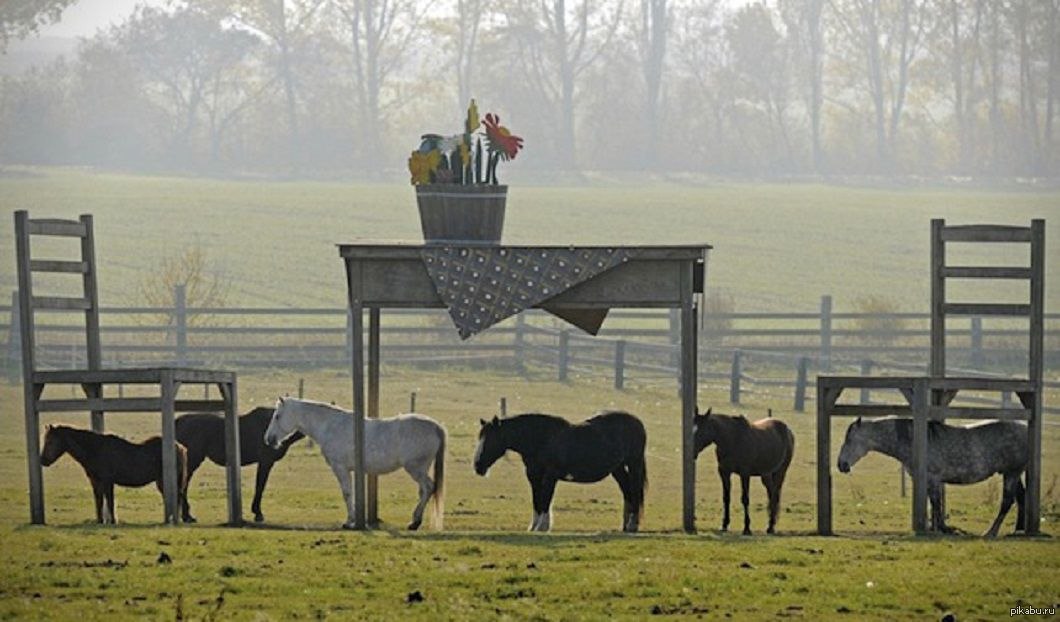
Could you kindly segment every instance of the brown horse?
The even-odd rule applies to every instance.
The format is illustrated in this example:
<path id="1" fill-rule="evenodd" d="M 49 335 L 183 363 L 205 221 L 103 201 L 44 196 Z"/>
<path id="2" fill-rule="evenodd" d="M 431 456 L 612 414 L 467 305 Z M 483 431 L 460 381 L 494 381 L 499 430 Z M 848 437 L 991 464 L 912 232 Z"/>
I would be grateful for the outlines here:
<path id="1" fill-rule="evenodd" d="M 110 434 L 103 434 L 62 425 L 47 425 L 40 462 L 45 466 L 50 466 L 67 452 L 82 466 L 92 485 L 94 495 L 97 522 L 115 524 L 116 518 L 114 507 L 114 486 L 141 487 L 152 482 L 162 491 L 162 442 L 158 436 L 149 438 L 141 443 L 136 444 Z M 187 484 L 186 449 L 178 443 L 176 449 L 178 480 L 178 494 L 181 501 L 185 497 Z"/>
<path id="2" fill-rule="evenodd" d="M 748 506 L 750 477 L 759 475 L 768 493 L 769 521 L 767 533 L 774 533 L 780 503 L 781 491 L 785 476 L 793 456 L 795 442 L 793 432 L 781 421 L 770 418 L 751 423 L 743 416 L 712 415 L 709 408 L 706 414 L 696 414 L 694 429 L 694 445 L 696 455 L 711 444 L 715 443 L 719 474 L 722 482 L 724 513 L 721 531 L 727 531 L 730 521 L 730 481 L 732 473 L 738 473 L 741 481 L 741 500 L 744 511 L 744 535 L 751 535 Z"/>

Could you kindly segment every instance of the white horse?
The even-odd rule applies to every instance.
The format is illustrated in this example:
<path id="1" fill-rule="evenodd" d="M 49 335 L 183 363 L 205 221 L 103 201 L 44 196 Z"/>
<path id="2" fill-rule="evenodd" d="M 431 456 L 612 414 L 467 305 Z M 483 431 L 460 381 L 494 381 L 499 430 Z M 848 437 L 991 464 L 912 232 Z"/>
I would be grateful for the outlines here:
<path id="1" fill-rule="evenodd" d="M 438 422 L 420 414 L 403 414 L 388 419 L 365 419 L 365 469 L 367 474 L 380 475 L 404 468 L 419 485 L 419 500 L 407 529 L 416 530 L 421 524 L 426 503 L 433 497 L 432 524 L 438 529 L 442 528 L 444 508 L 444 458 L 447 432 Z M 279 398 L 271 421 L 265 433 L 264 442 L 276 449 L 287 436 L 299 431 L 316 442 L 339 482 L 346 503 L 348 515 L 344 528 L 353 528 L 354 512 L 351 477 L 354 462 L 353 416 L 351 412 L 321 402 L 291 398 Z M 427 473 L 433 459 L 434 465 L 434 481 Z"/>

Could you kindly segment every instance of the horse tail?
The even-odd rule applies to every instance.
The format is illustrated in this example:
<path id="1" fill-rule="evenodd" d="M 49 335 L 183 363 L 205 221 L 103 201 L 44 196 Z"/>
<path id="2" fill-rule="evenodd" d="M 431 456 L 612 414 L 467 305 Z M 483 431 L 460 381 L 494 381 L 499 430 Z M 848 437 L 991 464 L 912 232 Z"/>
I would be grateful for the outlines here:
<path id="1" fill-rule="evenodd" d="M 638 446 L 629 465 L 630 478 L 634 486 L 633 496 L 637 507 L 638 524 L 643 517 L 645 496 L 648 488 L 648 476 L 646 462 L 646 431 L 641 421 L 637 418 L 633 417 L 636 424 L 636 438 Z"/>
<path id="2" fill-rule="evenodd" d="M 438 426 L 437 430 L 439 437 L 439 445 L 435 455 L 434 466 L 434 489 L 432 495 L 433 502 L 432 515 L 432 524 L 435 529 L 440 530 L 444 528 L 444 508 L 445 456 L 447 435 L 446 431 L 443 427 Z"/>

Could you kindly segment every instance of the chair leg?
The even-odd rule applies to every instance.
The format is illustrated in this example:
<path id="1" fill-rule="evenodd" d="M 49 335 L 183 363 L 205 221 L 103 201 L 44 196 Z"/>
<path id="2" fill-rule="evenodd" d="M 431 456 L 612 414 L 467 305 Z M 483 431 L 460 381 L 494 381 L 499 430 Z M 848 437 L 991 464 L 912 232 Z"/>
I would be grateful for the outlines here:
<path id="1" fill-rule="evenodd" d="M 27 444 L 27 454 L 31 520 L 32 524 L 41 525 L 45 523 L 43 476 L 40 458 L 40 420 L 37 402 L 43 393 L 44 385 L 28 383 L 24 385 L 25 429 Z"/>
<path id="2" fill-rule="evenodd" d="M 179 520 L 177 467 L 175 443 L 175 401 L 177 390 L 177 386 L 170 374 L 164 373 L 161 382 L 162 454 L 164 513 L 164 524 L 177 524 Z"/>

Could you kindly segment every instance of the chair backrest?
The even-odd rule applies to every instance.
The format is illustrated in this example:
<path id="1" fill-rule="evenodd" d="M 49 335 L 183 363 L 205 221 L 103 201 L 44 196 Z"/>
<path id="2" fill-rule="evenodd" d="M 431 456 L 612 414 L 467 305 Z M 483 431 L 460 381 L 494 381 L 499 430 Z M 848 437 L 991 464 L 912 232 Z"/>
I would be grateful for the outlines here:
<path id="1" fill-rule="evenodd" d="M 931 225 L 931 270 L 932 274 L 931 299 L 931 352 L 930 375 L 943 378 L 946 374 L 945 322 L 946 316 L 1008 316 L 1029 318 L 1029 353 L 1028 380 L 1034 382 L 1040 391 L 1043 379 L 1045 224 L 1043 219 L 1034 219 L 1029 227 L 978 225 L 946 226 L 944 219 L 933 219 Z M 946 279 L 1013 279 L 1029 281 L 1029 304 L 951 303 L 946 301 Z M 1026 243 L 1030 245 L 1030 265 L 1015 267 L 952 266 L 946 264 L 946 246 L 947 242 L 976 243 Z"/>
<path id="2" fill-rule="evenodd" d="M 99 323 L 99 312 L 92 215 L 81 215 L 79 220 L 30 219 L 26 211 L 20 210 L 14 213 L 15 225 L 19 297 L 19 312 L 23 375 L 25 383 L 30 383 L 36 367 L 35 310 L 83 311 L 85 315 L 85 339 L 87 358 L 87 369 L 101 369 L 101 355 Z M 35 296 L 33 292 L 33 276 L 34 272 L 82 274 L 82 296 L 78 298 L 46 296 Z M 80 260 L 36 260 L 31 257 L 31 239 L 36 236 L 71 237 L 80 239 Z"/>

